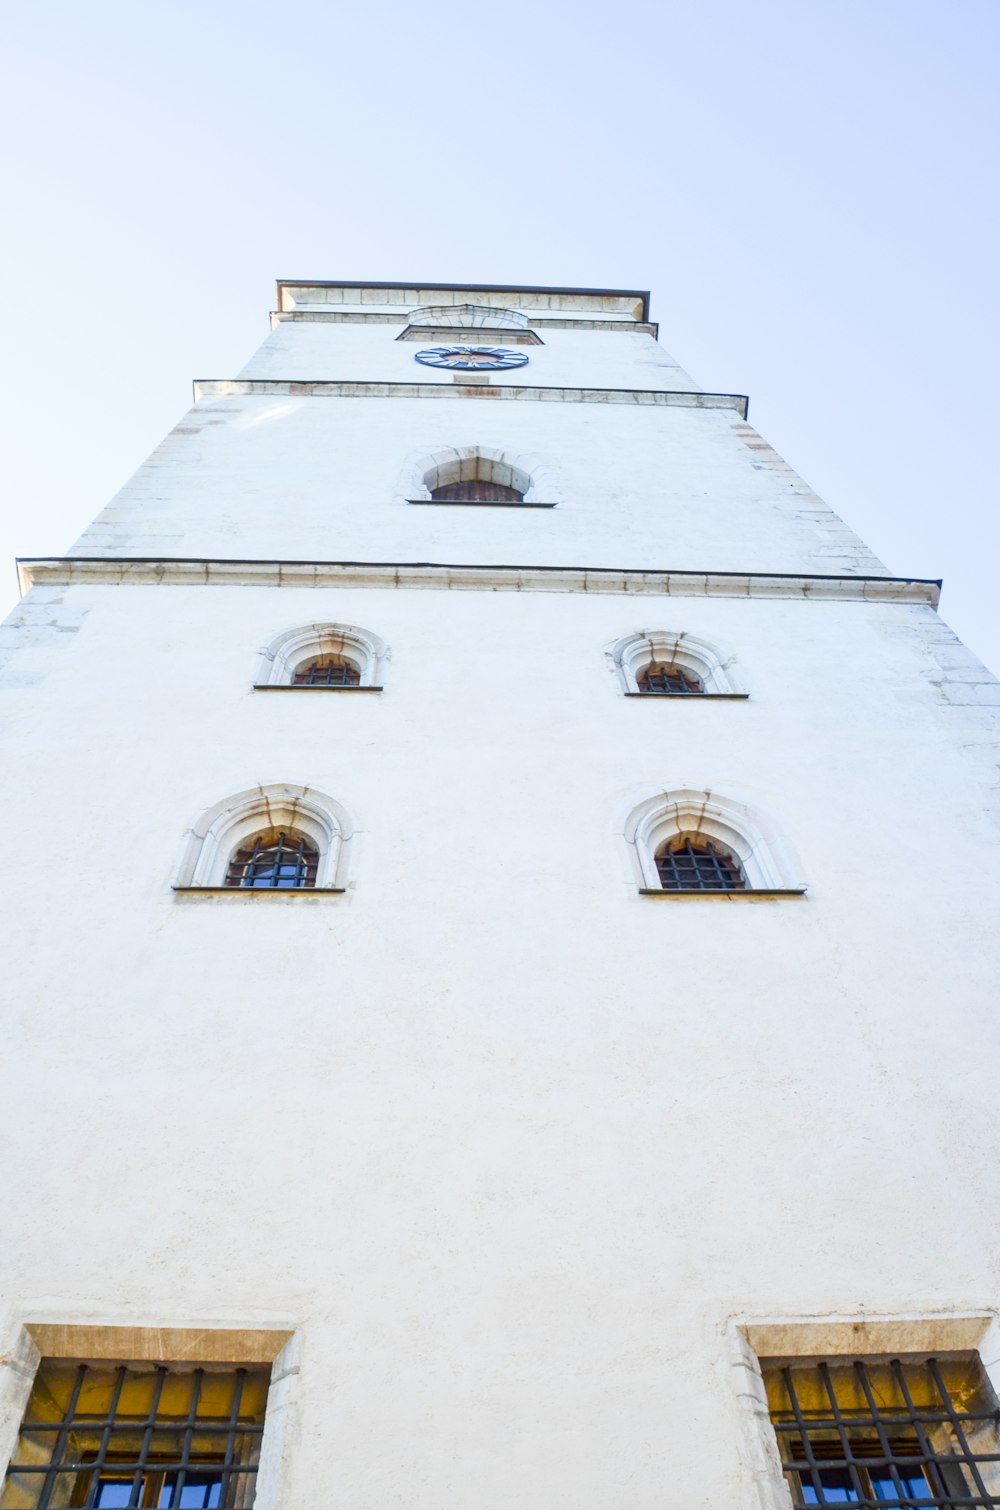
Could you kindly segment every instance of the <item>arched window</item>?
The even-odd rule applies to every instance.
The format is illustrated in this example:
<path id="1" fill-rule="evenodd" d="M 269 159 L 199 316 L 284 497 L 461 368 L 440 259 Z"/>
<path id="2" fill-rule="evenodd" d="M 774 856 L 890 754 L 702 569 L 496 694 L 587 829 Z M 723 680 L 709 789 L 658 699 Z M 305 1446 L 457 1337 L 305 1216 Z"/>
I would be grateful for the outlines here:
<path id="1" fill-rule="evenodd" d="M 687 633 L 662 630 L 646 630 L 627 636 L 610 647 L 607 653 L 616 670 L 622 689 L 626 695 L 640 697 L 702 697 L 747 698 L 735 657 L 705 640 Z"/>
<path id="2" fill-rule="evenodd" d="M 719 894 L 766 896 L 802 895 L 805 890 L 797 861 L 788 843 L 746 805 L 707 790 L 678 789 L 659 793 L 635 807 L 626 824 L 625 833 L 640 890 L 644 895 Z"/>
<path id="3" fill-rule="evenodd" d="M 315 888 L 319 862 L 319 851 L 304 834 L 270 829 L 252 836 L 237 848 L 230 859 L 224 883 L 226 887 L 273 888 Z"/>
<path id="4" fill-rule="evenodd" d="M 653 661 L 639 672 L 636 679 L 638 691 L 646 694 L 679 696 L 704 694 L 705 688 L 700 678 L 691 671 L 676 663 L 666 664 Z"/>
<path id="5" fill-rule="evenodd" d="M 666 890 L 744 890 L 747 883 L 740 863 L 732 853 L 711 839 L 684 833 L 663 842 L 656 851 L 655 862 L 661 887 Z"/>
<path id="6" fill-rule="evenodd" d="M 410 504 L 486 504 L 527 507 L 555 507 L 561 500 L 553 470 L 536 456 L 509 452 L 490 447 L 470 445 L 410 456 L 401 478 L 400 494 Z"/>
<path id="7" fill-rule="evenodd" d="M 408 316 L 409 325 L 437 327 L 479 327 L 496 328 L 513 331 L 529 329 L 528 315 L 512 309 L 466 302 L 462 304 L 422 306 L 411 311 Z"/>
<path id="8" fill-rule="evenodd" d="M 279 634 L 262 652 L 254 687 L 258 690 L 279 690 L 283 689 L 380 691 L 388 653 L 385 645 L 377 636 L 356 626 L 333 623 L 320 623 L 294 627 Z"/>
<path id="9" fill-rule="evenodd" d="M 174 887 L 176 891 L 339 892 L 345 889 L 352 825 L 342 805 L 310 787 L 273 784 L 245 791 L 214 805 L 199 818 L 190 830 Z"/>
<path id="10" fill-rule="evenodd" d="M 516 487 L 486 479 L 476 479 L 465 481 L 459 481 L 438 485 L 430 490 L 431 501 L 438 503 L 509 503 L 520 504 L 524 502 L 524 490 Z"/>
<path id="11" fill-rule="evenodd" d="M 341 655 L 322 655 L 307 659 L 297 666 L 292 677 L 292 686 L 359 686 L 361 679 L 361 672 L 356 663 Z"/>

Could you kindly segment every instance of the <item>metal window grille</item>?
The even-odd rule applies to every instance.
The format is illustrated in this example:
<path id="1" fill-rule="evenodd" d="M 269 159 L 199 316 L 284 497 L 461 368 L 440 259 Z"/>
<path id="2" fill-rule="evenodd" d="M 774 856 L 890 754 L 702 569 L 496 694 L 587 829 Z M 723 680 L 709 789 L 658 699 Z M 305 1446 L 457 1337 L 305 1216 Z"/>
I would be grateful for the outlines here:
<path id="1" fill-rule="evenodd" d="M 746 879 L 738 860 L 728 852 L 709 840 L 683 835 L 664 843 L 656 853 L 655 861 L 661 887 L 666 890 L 748 890 Z"/>
<path id="2" fill-rule="evenodd" d="M 341 656 L 328 655 L 316 658 L 305 663 L 293 672 L 292 685 L 313 686 L 356 686 L 360 684 L 361 674 L 357 666 Z"/>
<path id="3" fill-rule="evenodd" d="M 257 835 L 248 845 L 237 850 L 230 860 L 225 881 L 226 887 L 269 888 L 308 888 L 315 887 L 319 860 L 318 850 L 304 836 L 271 831 Z"/>
<path id="4" fill-rule="evenodd" d="M 253 1501 L 269 1372 L 255 1368 L 180 1370 L 167 1366 L 92 1364 L 42 1360 L 0 1496 L 3 1510 L 63 1510 L 67 1507 L 106 1510 L 142 1507 L 159 1510 L 248 1510 Z"/>
<path id="5" fill-rule="evenodd" d="M 443 485 L 431 490 L 431 499 L 435 502 L 487 503 L 492 502 L 521 503 L 525 500 L 523 493 L 513 487 L 489 481 L 474 480 Z"/>
<path id="6" fill-rule="evenodd" d="M 1000 1453 L 997 1449 L 1000 1412 L 977 1356 L 958 1359 L 804 1362 L 763 1364 L 771 1417 L 778 1440 L 783 1469 L 795 1510 L 814 1506 L 853 1505 L 868 1510 L 996 1510 L 1000 1505 Z"/>
<path id="7" fill-rule="evenodd" d="M 653 662 L 638 674 L 636 679 L 639 692 L 657 695 L 685 695 L 700 694 L 704 692 L 703 682 L 692 673 L 675 664 L 667 665 Z"/>

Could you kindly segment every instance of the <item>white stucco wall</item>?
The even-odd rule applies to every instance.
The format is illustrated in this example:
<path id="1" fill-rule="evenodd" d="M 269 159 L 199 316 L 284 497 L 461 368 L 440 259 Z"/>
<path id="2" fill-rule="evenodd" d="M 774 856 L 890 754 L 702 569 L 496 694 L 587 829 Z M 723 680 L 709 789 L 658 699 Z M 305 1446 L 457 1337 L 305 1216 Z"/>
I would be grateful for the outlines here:
<path id="1" fill-rule="evenodd" d="M 996 726 L 1000 690 L 925 605 L 497 590 L 86 585 L 36 589 L 3 633 L 4 767 L 17 814 L 0 879 L 9 937 L 1 1105 L 7 1338 L 24 1318 L 294 1329 L 296 1394 L 267 1509 L 305 1504 L 421 1510 L 656 1510 L 668 1506 L 761 1510 L 752 1449 L 732 1380 L 729 1317 L 987 1311 L 998 1305 L 996 913 L 1000 898 Z M 249 401 L 199 411 L 200 432 L 167 441 L 85 549 L 147 555 L 161 528 L 164 554 L 442 559 L 698 564 L 800 571 L 825 548 L 722 414 L 520 403 L 450 419 L 451 401 L 302 399 L 280 417 Z M 270 781 L 312 786 L 340 801 L 355 823 L 347 893 L 323 898 L 180 896 L 170 889 L 191 822 L 223 796 Z M 786 902 L 641 898 L 621 834 L 642 799 L 676 787 L 706 787 L 758 808 L 795 849 L 810 891 Z M 497 442 L 502 417 L 514 444 L 558 457 L 567 503 L 550 512 L 409 509 L 392 498 L 401 454 L 461 430 Z M 365 626 L 390 647 L 382 694 L 277 696 L 252 691 L 260 650 L 284 629 L 325 620 Z M 647 628 L 690 632 L 737 655 L 748 701 L 626 699 L 606 648 Z"/>
<path id="2" fill-rule="evenodd" d="M 326 397 L 250 394 L 203 402 L 189 413 L 72 549 L 75 553 L 580 565 L 831 573 L 884 570 L 853 533 L 734 412 L 566 402 L 491 402 L 483 398 Z M 562 502 L 553 510 L 409 508 L 404 491 L 414 458 L 472 444 L 535 456 L 558 477 Z"/>
<path id="3" fill-rule="evenodd" d="M 245 378 L 325 379 L 332 380 L 454 383 L 454 373 L 416 362 L 416 352 L 442 345 L 467 344 L 475 332 L 457 328 L 446 335 L 437 333 L 421 341 L 399 340 L 401 327 L 379 324 L 341 324 L 284 322 L 277 326 L 239 375 Z M 541 346 L 507 345 L 529 357 L 527 365 L 502 373 L 502 382 L 512 385 L 577 386 L 698 391 L 698 386 L 649 334 L 581 329 L 550 329 L 540 326 Z M 504 337 L 487 335 L 479 344 L 505 347 Z"/>

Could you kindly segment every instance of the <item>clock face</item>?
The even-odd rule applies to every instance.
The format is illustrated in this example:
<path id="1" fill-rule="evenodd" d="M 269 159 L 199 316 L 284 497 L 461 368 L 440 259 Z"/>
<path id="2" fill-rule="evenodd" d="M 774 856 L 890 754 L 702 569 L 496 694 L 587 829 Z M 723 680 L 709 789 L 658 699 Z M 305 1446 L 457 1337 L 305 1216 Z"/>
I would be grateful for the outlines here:
<path id="1" fill-rule="evenodd" d="M 460 370 L 507 370 L 523 366 L 529 361 L 527 354 L 502 348 L 457 346 L 440 346 L 419 351 L 415 355 L 415 360 L 427 366 Z"/>

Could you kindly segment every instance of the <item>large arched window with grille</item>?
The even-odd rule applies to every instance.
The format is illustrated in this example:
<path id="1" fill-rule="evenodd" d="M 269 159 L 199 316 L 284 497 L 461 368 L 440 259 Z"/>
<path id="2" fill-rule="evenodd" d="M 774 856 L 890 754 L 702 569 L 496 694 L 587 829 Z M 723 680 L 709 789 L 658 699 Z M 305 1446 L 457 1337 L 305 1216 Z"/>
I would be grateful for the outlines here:
<path id="1" fill-rule="evenodd" d="M 747 884 L 741 863 L 731 850 L 716 840 L 695 834 L 683 833 L 664 841 L 656 850 L 655 863 L 660 885 L 664 890 L 721 891 L 746 889 Z"/>
<path id="2" fill-rule="evenodd" d="M 353 828 L 347 813 L 339 803 L 312 788 L 274 784 L 245 791 L 212 806 L 196 822 L 189 833 L 173 890 L 184 892 L 213 891 L 223 893 L 244 892 L 258 894 L 343 892 L 346 884 L 348 858 Z"/>
<path id="3" fill-rule="evenodd" d="M 304 833 L 281 829 L 268 829 L 249 837 L 233 852 L 227 868 L 225 886 L 230 888 L 243 887 L 259 889 L 276 888 L 282 889 L 315 888 L 319 862 L 319 849 Z"/>
<path id="4" fill-rule="evenodd" d="M 805 891 L 798 862 L 788 842 L 747 805 L 708 790 L 677 789 L 661 792 L 636 806 L 625 824 L 625 836 L 641 894 L 667 897 L 693 896 L 768 897 L 802 895 Z"/>
<path id="5" fill-rule="evenodd" d="M 678 696 L 703 695 L 705 691 L 704 682 L 693 670 L 677 662 L 667 663 L 654 660 L 641 669 L 636 676 L 637 690 L 643 694 Z"/>

